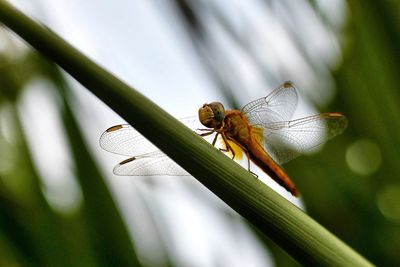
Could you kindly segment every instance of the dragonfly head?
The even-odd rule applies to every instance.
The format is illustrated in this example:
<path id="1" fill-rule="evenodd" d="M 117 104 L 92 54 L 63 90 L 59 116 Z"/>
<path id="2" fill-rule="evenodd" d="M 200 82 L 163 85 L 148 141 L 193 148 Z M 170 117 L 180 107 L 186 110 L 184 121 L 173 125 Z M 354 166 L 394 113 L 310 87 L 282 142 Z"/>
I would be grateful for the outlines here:
<path id="1" fill-rule="evenodd" d="M 221 125 L 224 119 L 225 115 L 225 110 L 223 105 L 219 102 L 213 102 L 209 104 L 204 104 L 199 110 L 199 119 L 201 123 L 205 126 L 209 128 L 219 128 Z"/>

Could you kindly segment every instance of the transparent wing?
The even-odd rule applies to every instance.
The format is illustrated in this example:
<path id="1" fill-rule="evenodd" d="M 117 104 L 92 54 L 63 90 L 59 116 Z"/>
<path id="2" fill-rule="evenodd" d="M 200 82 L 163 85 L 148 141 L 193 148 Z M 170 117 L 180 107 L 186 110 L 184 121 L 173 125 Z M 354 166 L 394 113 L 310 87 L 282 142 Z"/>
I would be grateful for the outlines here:
<path id="1" fill-rule="evenodd" d="M 242 112 L 246 115 L 250 123 L 254 125 L 276 122 L 281 121 L 286 121 L 290 119 L 295 111 L 298 101 L 298 97 L 295 86 L 291 81 L 287 81 L 273 91 L 267 96 L 253 101 L 249 103 L 242 108 Z"/>
<path id="2" fill-rule="evenodd" d="M 105 150 L 114 153 L 126 156 L 132 156 L 141 155 L 147 153 L 153 152 L 159 149 L 146 139 L 137 131 L 129 124 L 124 124 L 122 125 L 116 125 L 109 128 L 101 135 L 99 142 L 100 146 Z"/>
<path id="3" fill-rule="evenodd" d="M 131 157 L 116 165 L 113 170 L 114 174 L 125 176 L 139 176 L 162 175 L 180 176 L 185 175 L 189 175 L 187 172 L 161 151 L 131 126 L 128 124 L 112 126 L 102 134 L 99 141 L 101 147 L 105 150 L 114 153 Z M 204 128 L 199 121 L 197 115 L 179 120 L 192 130 L 196 130 L 200 128 Z M 204 138 L 211 143 L 214 137 L 214 134 Z"/>
<path id="4" fill-rule="evenodd" d="M 146 154 L 160 150 L 144 137 L 129 124 L 123 124 L 110 127 L 101 135 L 99 142 L 100 146 L 105 150 L 114 153 L 126 156 L 136 156 Z M 202 128 L 197 116 L 193 116 L 179 120 L 188 127 L 195 131 L 198 128 Z"/>
<path id="5" fill-rule="evenodd" d="M 191 175 L 160 151 L 155 152 L 151 153 L 137 157 L 132 157 L 128 159 L 121 162 L 115 166 L 113 170 L 114 174 L 124 176 L 146 176 L 161 175 L 180 176 Z"/>
<path id="6" fill-rule="evenodd" d="M 253 126 L 257 129 L 261 127 L 264 141 L 264 145 L 267 151 L 276 162 L 282 164 L 287 162 L 295 158 L 300 155 L 312 150 L 335 136 L 340 134 L 347 128 L 347 120 L 345 116 L 339 113 L 325 113 L 316 115 L 290 121 L 265 123 Z"/>

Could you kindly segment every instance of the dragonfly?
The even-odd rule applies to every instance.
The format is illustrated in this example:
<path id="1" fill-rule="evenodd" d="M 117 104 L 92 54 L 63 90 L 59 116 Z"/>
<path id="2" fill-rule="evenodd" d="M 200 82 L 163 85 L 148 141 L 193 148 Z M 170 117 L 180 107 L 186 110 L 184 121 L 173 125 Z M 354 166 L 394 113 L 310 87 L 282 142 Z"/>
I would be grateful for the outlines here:
<path id="1" fill-rule="evenodd" d="M 299 156 L 315 149 L 323 144 L 328 140 L 342 133 L 346 128 L 348 123 L 347 118 L 340 112 L 329 112 L 291 120 L 298 103 L 298 94 L 295 85 L 288 80 L 278 87 L 266 96 L 250 102 L 240 110 L 226 110 L 221 102 L 213 102 L 200 107 L 197 115 L 179 120 L 209 141 L 213 146 L 217 146 L 217 139 L 223 144 L 218 148 L 233 158 L 242 151 L 246 156 L 248 169 L 251 173 L 250 162 L 252 162 L 293 195 L 297 197 L 301 194 L 294 183 L 285 172 L 281 165 Z M 113 170 L 113 174 L 125 176 L 148 176 L 163 175 L 174 176 L 191 175 L 182 168 L 144 137 L 129 124 L 122 124 L 110 127 L 102 134 L 99 141 L 100 145 L 104 150 L 129 157 L 116 165 Z M 237 146 L 240 150 L 238 153 Z"/>

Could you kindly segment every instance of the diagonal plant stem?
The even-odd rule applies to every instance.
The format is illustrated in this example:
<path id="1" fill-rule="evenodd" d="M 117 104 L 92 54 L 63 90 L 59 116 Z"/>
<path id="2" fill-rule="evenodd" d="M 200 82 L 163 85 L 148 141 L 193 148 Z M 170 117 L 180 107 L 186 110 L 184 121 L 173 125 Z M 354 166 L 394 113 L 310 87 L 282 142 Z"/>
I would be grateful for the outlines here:
<path id="1" fill-rule="evenodd" d="M 0 0 L 0 22 L 18 34 L 42 54 L 56 63 L 132 125 L 158 147 L 195 177 L 199 181 L 220 198 L 301 263 L 308 266 L 373 266 L 368 261 L 296 207 L 251 175 L 247 171 L 231 160 L 183 125 L 151 101 L 92 61 L 48 29 L 28 17 L 13 7 L 5 1 Z"/>

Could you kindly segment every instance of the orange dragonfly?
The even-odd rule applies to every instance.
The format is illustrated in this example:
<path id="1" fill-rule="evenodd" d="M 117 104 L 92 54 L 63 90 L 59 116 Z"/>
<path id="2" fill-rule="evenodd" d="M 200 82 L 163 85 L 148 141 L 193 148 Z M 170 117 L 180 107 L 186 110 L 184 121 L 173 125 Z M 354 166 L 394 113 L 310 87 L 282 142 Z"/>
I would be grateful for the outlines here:
<path id="1" fill-rule="evenodd" d="M 237 153 L 233 145 L 240 148 L 247 155 L 248 168 L 250 172 L 250 160 L 259 167 L 294 196 L 299 196 L 299 191 L 280 165 L 289 161 L 319 146 L 329 139 L 343 132 L 347 126 L 347 119 L 342 113 L 324 113 L 294 120 L 290 120 L 297 106 L 298 98 L 295 86 L 289 81 L 284 83 L 265 97 L 253 101 L 244 106 L 241 110 L 225 110 L 223 105 L 218 102 L 203 105 L 199 110 L 198 116 L 181 119 L 182 123 L 197 131 L 215 146 L 217 140 L 221 135 L 223 147 L 219 150 L 230 153 L 233 159 Z M 112 126 L 100 136 L 100 146 L 107 151 L 130 157 L 116 165 L 112 171 L 117 175 L 140 176 L 161 175 L 189 175 L 186 171 L 170 159 L 147 140 L 129 124 Z M 199 128 L 201 122 L 203 129 Z"/>

